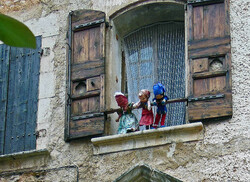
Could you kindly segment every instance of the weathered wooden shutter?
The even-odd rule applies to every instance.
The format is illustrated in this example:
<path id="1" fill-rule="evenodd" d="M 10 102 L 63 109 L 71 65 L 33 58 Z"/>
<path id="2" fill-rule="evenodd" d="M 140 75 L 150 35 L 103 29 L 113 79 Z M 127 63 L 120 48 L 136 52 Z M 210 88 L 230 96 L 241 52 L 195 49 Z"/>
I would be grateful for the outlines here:
<path id="1" fill-rule="evenodd" d="M 232 116 L 232 100 L 231 77 L 231 58 L 229 24 L 229 11 L 228 9 L 229 5 L 228 0 L 189 0 L 187 9 L 188 13 L 188 47 L 189 69 L 190 74 L 189 77 L 189 95 L 188 110 L 189 120 L 193 121 L 216 118 L 227 117 Z"/>
<path id="2" fill-rule="evenodd" d="M 7 93 L 8 83 L 9 67 L 9 63 L 10 47 L 6 45 L 2 44 L 0 46 L 0 155 L 3 154 L 4 154 L 4 148 L 5 130 L 6 117 L 7 101 Z"/>
<path id="3" fill-rule="evenodd" d="M 38 92 L 39 77 L 40 65 L 41 37 L 36 37 L 37 45 L 37 50 L 32 49 L 20 48 L 12 47 L 3 51 L 5 54 L 3 62 L 5 66 L 0 68 L 2 71 L 1 76 L 3 76 L 4 80 L 3 84 L 0 83 L 3 95 L 1 96 L 4 107 L 2 105 L 1 108 L 0 115 L 3 116 L 3 122 L 1 116 L 1 126 L 5 126 L 4 127 L 1 134 L 1 141 L 3 149 L 1 150 L 3 154 L 7 154 L 17 152 L 31 150 L 36 148 L 36 132 L 35 134 L 37 116 Z M 2 70 L 3 67 L 6 70 Z M 10 53 L 7 51 L 10 50 Z"/>
<path id="4" fill-rule="evenodd" d="M 105 30 L 105 15 L 103 12 L 91 10 L 79 10 L 71 13 L 69 17 L 69 40 L 68 63 L 68 91 L 67 116 L 68 120 L 66 124 L 65 139 L 67 140 L 86 136 L 102 134 L 104 131 L 104 114 L 100 111 L 104 111 L 104 74 L 105 58 L 104 54 Z"/>

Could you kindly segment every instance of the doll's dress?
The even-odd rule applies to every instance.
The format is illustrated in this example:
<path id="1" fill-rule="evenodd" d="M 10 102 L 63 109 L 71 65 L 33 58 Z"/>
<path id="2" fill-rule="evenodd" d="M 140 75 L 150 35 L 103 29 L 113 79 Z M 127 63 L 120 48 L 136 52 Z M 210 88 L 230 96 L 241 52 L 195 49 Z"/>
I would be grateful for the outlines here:
<path id="1" fill-rule="evenodd" d="M 139 124 L 139 123 L 135 115 L 131 112 L 124 112 L 122 116 L 120 117 L 119 122 L 118 132 L 116 133 L 120 134 L 124 134 L 129 132 L 130 131 L 134 131 L 138 130 Z"/>
<path id="2" fill-rule="evenodd" d="M 141 125 L 139 126 L 146 125 L 152 125 L 154 120 L 154 116 L 153 114 L 152 107 L 149 111 L 147 108 L 147 105 L 145 103 L 141 103 L 141 106 L 139 107 L 142 107 L 142 114 L 139 124 Z"/>

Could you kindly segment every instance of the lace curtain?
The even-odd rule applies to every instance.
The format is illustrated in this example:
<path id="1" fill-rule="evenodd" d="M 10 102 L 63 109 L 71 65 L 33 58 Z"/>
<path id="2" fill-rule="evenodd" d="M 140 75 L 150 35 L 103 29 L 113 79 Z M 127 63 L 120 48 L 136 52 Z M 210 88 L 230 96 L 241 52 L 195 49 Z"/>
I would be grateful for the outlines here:
<path id="1" fill-rule="evenodd" d="M 171 99 L 185 97 L 185 41 L 184 22 L 166 22 L 156 24 L 142 28 L 124 37 L 126 66 L 127 75 L 128 97 L 130 102 L 134 102 L 138 101 L 138 94 L 141 89 L 148 89 L 151 93 L 151 101 L 154 97 L 152 88 L 155 83 L 160 82 L 165 86 L 167 96 Z M 174 103 L 172 104 L 167 104 L 167 110 L 168 108 L 167 116 L 165 121 L 167 126 L 185 124 L 185 117 L 186 109 L 185 103 Z M 140 118 L 140 110 L 135 112 L 138 118 Z"/>

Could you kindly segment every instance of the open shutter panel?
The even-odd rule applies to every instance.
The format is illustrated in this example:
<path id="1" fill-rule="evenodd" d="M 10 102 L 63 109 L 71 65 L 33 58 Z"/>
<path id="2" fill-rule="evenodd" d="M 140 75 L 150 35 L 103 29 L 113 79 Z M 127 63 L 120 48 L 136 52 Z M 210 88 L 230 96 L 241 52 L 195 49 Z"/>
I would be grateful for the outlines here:
<path id="1" fill-rule="evenodd" d="M 69 51 L 69 88 L 68 92 L 70 101 L 68 103 L 68 129 L 66 139 L 72 139 L 87 136 L 100 134 L 104 133 L 104 114 L 100 111 L 104 111 L 104 79 L 105 53 L 104 49 L 105 35 L 105 15 L 103 12 L 90 10 L 79 10 L 71 13 L 69 19 L 70 26 L 69 27 L 71 33 L 69 36 L 69 43 L 71 48 Z"/>
<path id="2" fill-rule="evenodd" d="M 189 94 L 188 111 L 189 121 L 193 121 L 216 118 L 232 116 L 231 68 L 230 38 L 229 29 L 228 0 L 190 0 L 188 3 L 188 48 L 189 70 Z"/>
<path id="3" fill-rule="evenodd" d="M 24 151 L 27 151 L 36 149 L 36 124 L 37 118 L 38 98 L 39 76 L 40 67 L 41 39 L 41 35 L 36 38 L 36 49 L 21 48 L 11 47 L 10 62 L 9 71 L 7 108 L 5 132 L 5 138 L 4 153 L 6 154 Z"/>
<path id="4" fill-rule="evenodd" d="M 9 61 L 10 51 L 10 47 L 4 44 L 1 44 L 0 47 L 0 155 L 3 155 L 4 153 L 4 143 L 5 137 L 6 131 L 5 133 L 6 121 L 6 116 L 7 104 L 8 88 L 8 84 L 9 66 Z"/>

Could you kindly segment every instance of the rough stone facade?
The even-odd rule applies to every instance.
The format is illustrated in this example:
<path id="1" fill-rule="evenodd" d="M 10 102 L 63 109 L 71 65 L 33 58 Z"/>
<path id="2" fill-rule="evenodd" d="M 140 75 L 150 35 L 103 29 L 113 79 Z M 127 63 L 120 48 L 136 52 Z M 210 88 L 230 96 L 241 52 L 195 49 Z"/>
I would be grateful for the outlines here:
<path id="1" fill-rule="evenodd" d="M 113 12 L 126 6 L 136 0 L 28 0 L 1 0 L 0 5 L 0 12 L 13 17 L 23 22 L 37 35 L 42 35 L 42 45 L 44 52 L 41 61 L 37 126 L 40 136 L 37 140 L 37 150 L 44 149 L 49 150 L 48 154 L 16 158 L 15 156 L 1 159 L 0 166 L 0 181 L 84 181 L 89 182 L 106 181 L 113 181 L 131 168 L 139 164 L 147 164 L 152 168 L 163 172 L 181 180 L 193 182 L 197 181 L 249 181 L 250 177 L 250 83 L 250 51 L 250 0 L 230 0 L 230 21 L 232 65 L 233 109 L 233 118 L 224 121 L 204 122 L 204 139 L 199 141 L 167 144 L 162 146 L 125 151 L 101 155 L 93 155 L 93 146 L 89 138 L 76 140 L 69 142 L 64 141 L 65 106 L 66 88 L 66 51 L 67 17 L 70 11 L 81 9 L 91 9 L 104 11 L 108 17 Z M 120 87 L 115 82 L 115 74 L 108 65 L 109 74 L 107 78 L 107 89 L 112 91 Z M 113 93 L 107 93 L 107 105 L 112 106 L 110 99 Z M 107 65 L 111 64 L 107 58 Z"/>

